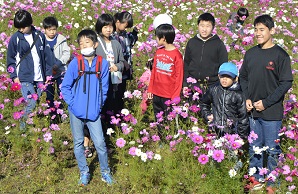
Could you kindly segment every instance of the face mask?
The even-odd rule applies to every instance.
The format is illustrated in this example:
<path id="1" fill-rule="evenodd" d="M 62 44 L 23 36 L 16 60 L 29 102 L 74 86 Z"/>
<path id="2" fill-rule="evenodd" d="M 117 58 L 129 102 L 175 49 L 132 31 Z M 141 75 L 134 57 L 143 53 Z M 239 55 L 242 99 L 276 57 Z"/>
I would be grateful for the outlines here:
<path id="1" fill-rule="evenodd" d="M 93 56 L 95 52 L 95 49 L 92 47 L 88 47 L 90 48 L 85 48 L 81 50 L 81 54 L 87 57 Z"/>

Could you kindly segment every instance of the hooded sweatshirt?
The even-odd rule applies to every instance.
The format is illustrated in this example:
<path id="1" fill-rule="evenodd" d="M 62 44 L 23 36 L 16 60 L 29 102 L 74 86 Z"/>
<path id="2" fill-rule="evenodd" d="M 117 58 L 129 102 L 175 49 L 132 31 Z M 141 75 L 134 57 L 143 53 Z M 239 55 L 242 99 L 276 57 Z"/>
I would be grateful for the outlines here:
<path id="1" fill-rule="evenodd" d="M 206 40 L 201 39 L 199 35 L 197 35 L 190 39 L 187 44 L 184 57 L 184 76 L 183 87 L 189 86 L 186 80 L 189 77 L 195 78 L 198 82 L 193 85 L 199 86 L 207 81 L 207 85 L 210 86 L 218 81 L 218 70 L 221 64 L 228 61 L 228 54 L 226 48 L 224 44 L 217 35 L 213 35 L 213 36 Z"/>

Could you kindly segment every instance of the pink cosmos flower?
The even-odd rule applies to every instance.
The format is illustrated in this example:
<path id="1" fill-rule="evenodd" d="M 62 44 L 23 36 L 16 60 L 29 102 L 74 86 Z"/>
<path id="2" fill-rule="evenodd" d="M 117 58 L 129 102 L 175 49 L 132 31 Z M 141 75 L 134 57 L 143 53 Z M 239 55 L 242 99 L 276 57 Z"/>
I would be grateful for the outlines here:
<path id="1" fill-rule="evenodd" d="M 293 181 L 293 178 L 291 176 L 287 176 L 285 179 L 286 181 L 291 182 Z"/>
<path id="2" fill-rule="evenodd" d="M 191 77 L 188 77 L 186 81 L 188 82 L 186 83 L 192 83 L 193 84 L 197 83 L 197 80 Z"/>
<path id="3" fill-rule="evenodd" d="M 220 162 L 224 159 L 224 154 L 222 150 L 215 150 L 214 149 L 213 154 L 212 156 L 215 161 Z"/>
<path id="4" fill-rule="evenodd" d="M 126 143 L 126 141 L 122 138 L 120 138 L 116 140 L 116 145 L 120 148 L 124 147 Z"/>
<path id="5" fill-rule="evenodd" d="M 137 148 L 136 147 L 132 147 L 130 148 L 128 153 L 133 156 L 136 156 L 136 150 Z"/>
<path id="6" fill-rule="evenodd" d="M 268 173 L 268 169 L 266 168 L 260 168 L 259 170 L 259 174 L 262 175 L 266 175 Z"/>
<path id="7" fill-rule="evenodd" d="M 45 142 L 50 142 L 52 139 L 52 134 L 50 132 L 46 132 L 43 136 Z"/>
<path id="8" fill-rule="evenodd" d="M 68 145 L 68 141 L 63 141 L 63 145 Z"/>
<path id="9" fill-rule="evenodd" d="M 7 72 L 12 73 L 14 72 L 14 68 L 11 66 L 9 66 L 7 70 Z"/>
<path id="10" fill-rule="evenodd" d="M 175 105 L 179 104 L 179 103 L 181 100 L 179 96 L 172 99 L 172 104 Z"/>
<path id="11" fill-rule="evenodd" d="M 253 131 L 251 131 L 248 137 L 248 142 L 251 143 L 258 138 L 258 135 Z"/>
<path id="12" fill-rule="evenodd" d="M 13 114 L 13 118 L 16 120 L 18 120 L 22 117 L 23 113 L 22 111 L 18 112 L 14 112 Z"/>
<path id="13" fill-rule="evenodd" d="M 54 147 L 50 146 L 49 151 L 50 154 L 53 154 L 55 150 Z"/>
<path id="14" fill-rule="evenodd" d="M 295 185 L 290 185 L 292 186 L 288 186 L 288 189 L 290 192 L 294 190 L 296 187 Z"/>
<path id="15" fill-rule="evenodd" d="M 160 139 L 160 137 L 158 135 L 154 135 L 151 137 L 154 142 L 161 140 Z"/>
<path id="16" fill-rule="evenodd" d="M 149 141 L 149 138 L 146 136 L 145 136 L 141 138 L 143 143 L 145 143 Z"/>
<path id="17" fill-rule="evenodd" d="M 147 154 L 147 158 L 150 160 L 154 159 L 153 158 L 154 153 L 151 151 L 147 151 L 146 154 Z"/>
<path id="18" fill-rule="evenodd" d="M 202 164 L 204 165 L 204 164 L 208 163 L 209 159 L 209 157 L 207 155 L 203 154 L 202 154 L 198 157 L 198 161 Z"/>
<path id="19" fill-rule="evenodd" d="M 282 175 L 283 174 L 286 175 L 290 173 L 290 167 L 287 165 L 286 165 L 282 167 L 283 171 Z"/>

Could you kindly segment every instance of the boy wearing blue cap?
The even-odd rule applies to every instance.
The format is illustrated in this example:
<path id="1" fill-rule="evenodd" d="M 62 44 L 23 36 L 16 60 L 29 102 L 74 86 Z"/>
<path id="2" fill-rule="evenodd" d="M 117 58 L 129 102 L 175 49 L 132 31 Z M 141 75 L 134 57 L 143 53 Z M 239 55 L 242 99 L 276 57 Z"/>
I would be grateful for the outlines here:
<path id="1" fill-rule="evenodd" d="M 240 88 L 240 86 L 237 81 L 238 79 L 238 70 L 235 64 L 228 62 L 224 62 L 220 67 L 218 72 L 219 82 L 208 88 L 206 92 L 202 97 L 200 101 L 200 105 L 202 117 L 211 125 L 215 127 L 213 128 L 219 137 L 220 137 L 227 133 L 235 133 L 239 135 L 242 139 L 247 139 L 249 128 L 249 122 L 246 109 L 245 103 L 245 99 Z"/>

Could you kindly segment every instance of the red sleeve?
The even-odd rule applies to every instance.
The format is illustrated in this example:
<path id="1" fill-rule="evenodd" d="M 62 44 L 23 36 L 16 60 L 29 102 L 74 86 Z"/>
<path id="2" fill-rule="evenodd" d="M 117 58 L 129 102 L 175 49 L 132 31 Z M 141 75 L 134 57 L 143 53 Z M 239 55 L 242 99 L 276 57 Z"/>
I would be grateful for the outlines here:
<path id="1" fill-rule="evenodd" d="M 156 69 L 156 52 L 154 58 L 154 59 L 152 67 L 151 75 L 149 84 L 148 88 L 148 92 L 151 93 L 152 93 L 153 89 L 153 86 L 154 80 Z"/>
<path id="2" fill-rule="evenodd" d="M 173 95 L 171 99 L 174 99 L 176 97 L 180 97 L 180 93 L 182 89 L 183 77 L 184 74 L 183 69 L 184 68 L 183 65 L 184 65 L 182 56 L 178 50 L 179 54 L 180 55 L 177 55 L 175 62 L 175 74 L 174 76 L 175 82 Z"/>

